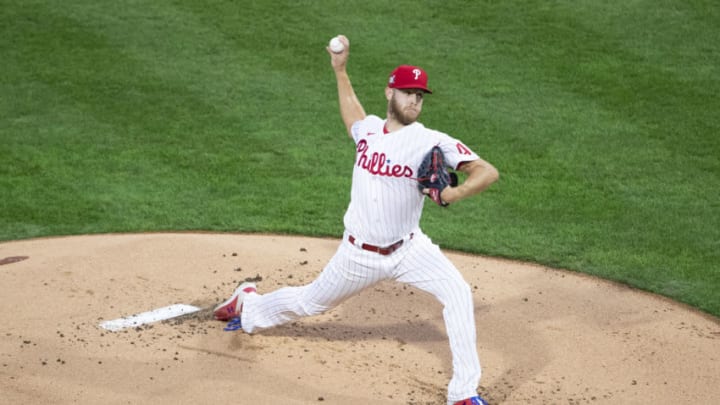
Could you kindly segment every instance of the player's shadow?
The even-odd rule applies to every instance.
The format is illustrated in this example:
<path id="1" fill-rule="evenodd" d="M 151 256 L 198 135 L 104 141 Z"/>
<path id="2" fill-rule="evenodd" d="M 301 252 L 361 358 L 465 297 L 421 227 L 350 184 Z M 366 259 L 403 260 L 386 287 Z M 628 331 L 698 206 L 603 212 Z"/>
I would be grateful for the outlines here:
<path id="1" fill-rule="evenodd" d="M 313 322 L 298 321 L 283 326 L 260 332 L 261 335 L 280 337 L 301 337 L 308 340 L 331 341 L 349 341 L 353 342 L 373 340 L 395 340 L 407 343 L 440 342 L 447 342 L 447 336 L 444 329 L 435 322 L 427 320 L 377 324 L 371 325 L 363 325 L 361 321 L 356 324 L 350 324 L 345 321 L 331 321 Z"/>
<path id="2" fill-rule="evenodd" d="M 307 339 L 330 341 L 344 341 L 393 340 L 410 343 L 420 343 L 441 342 L 447 346 L 447 336 L 442 315 L 442 307 L 433 296 L 412 287 L 398 283 L 384 282 L 372 287 L 349 299 L 338 306 L 323 314 L 315 317 L 303 318 L 285 325 L 260 332 L 267 336 L 300 337 Z"/>

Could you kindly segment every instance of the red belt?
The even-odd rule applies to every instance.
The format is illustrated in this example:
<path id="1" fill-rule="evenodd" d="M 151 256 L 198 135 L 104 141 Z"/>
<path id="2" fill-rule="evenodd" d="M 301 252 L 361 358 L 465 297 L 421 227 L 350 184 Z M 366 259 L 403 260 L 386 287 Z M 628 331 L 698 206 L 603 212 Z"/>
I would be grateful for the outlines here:
<path id="1" fill-rule="evenodd" d="M 363 249 L 368 251 L 375 252 L 381 255 L 389 255 L 401 247 L 404 243 L 404 239 L 402 239 L 386 247 L 380 247 L 364 243 L 359 246 Z M 354 245 L 356 240 L 352 235 L 348 235 L 348 241 Z M 413 235 L 412 232 L 409 236 L 409 239 L 412 239 Z"/>

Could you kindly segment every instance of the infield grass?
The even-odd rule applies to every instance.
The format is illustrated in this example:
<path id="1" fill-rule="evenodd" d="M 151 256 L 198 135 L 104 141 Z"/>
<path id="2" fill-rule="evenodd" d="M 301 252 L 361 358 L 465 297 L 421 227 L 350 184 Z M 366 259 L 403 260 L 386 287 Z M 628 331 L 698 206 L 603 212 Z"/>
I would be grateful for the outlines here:
<path id="1" fill-rule="evenodd" d="M 534 262 L 589 273 L 668 296 L 720 316 L 720 31 L 720 5 L 714 1 L 426 1 L 249 2 L 227 1 L 1 1 L 0 20 L 0 240 L 86 233 L 197 230 L 339 236 L 348 199 L 354 151 L 339 119 L 334 78 L 324 48 L 329 38 L 341 32 L 351 39 L 350 75 L 367 112 L 384 115 L 383 87 L 388 73 L 401 62 L 421 65 L 428 71 L 434 94 L 426 99 L 422 123 L 460 138 L 501 171 L 501 180 L 481 196 L 444 210 L 427 204 L 423 222 L 426 232 L 443 247 Z"/>

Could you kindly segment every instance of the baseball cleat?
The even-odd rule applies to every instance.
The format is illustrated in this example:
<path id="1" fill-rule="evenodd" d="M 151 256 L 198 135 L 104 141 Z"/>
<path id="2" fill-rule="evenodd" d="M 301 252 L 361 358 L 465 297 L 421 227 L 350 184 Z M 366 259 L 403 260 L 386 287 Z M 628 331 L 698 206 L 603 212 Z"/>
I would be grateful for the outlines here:
<path id="1" fill-rule="evenodd" d="M 242 308 L 242 303 L 247 294 L 252 293 L 256 293 L 256 284 L 251 282 L 244 282 L 238 286 L 230 298 L 217 306 L 214 311 L 215 320 L 226 321 L 239 316 Z"/>
<path id="2" fill-rule="evenodd" d="M 488 405 L 488 404 L 484 399 L 479 396 L 473 396 L 475 397 L 468 398 L 461 401 L 455 402 L 455 404 L 453 405 Z"/>

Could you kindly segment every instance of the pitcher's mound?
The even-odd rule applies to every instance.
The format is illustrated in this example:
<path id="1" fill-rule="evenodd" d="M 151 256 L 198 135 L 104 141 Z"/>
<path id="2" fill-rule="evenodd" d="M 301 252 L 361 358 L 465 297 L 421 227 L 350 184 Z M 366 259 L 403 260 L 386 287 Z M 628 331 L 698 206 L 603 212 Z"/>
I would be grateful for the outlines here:
<path id="1" fill-rule="evenodd" d="M 11 258 L 0 267 L 0 294 L 4 308 L 0 315 L 0 389 L 4 403 L 101 404 L 130 403 L 177 404 L 215 403 L 228 404 L 445 404 L 445 387 L 451 375 L 450 354 L 439 304 L 429 295 L 400 284 L 384 282 L 359 294 L 328 313 L 253 335 L 224 331 L 225 324 L 211 320 L 211 308 L 228 296 L 242 279 L 256 279 L 261 293 L 289 285 L 304 285 L 314 279 L 334 252 L 340 240 L 262 235 L 208 234 L 141 234 L 66 237 L 0 243 L 0 259 Z M 665 299 L 579 274 L 510 261 L 446 252 L 474 290 L 479 352 L 484 374 L 479 391 L 494 404 L 672 404 L 720 404 L 720 321 Z M 186 316 L 111 332 L 99 326 L 104 322 L 176 304 L 202 308 Z"/>

